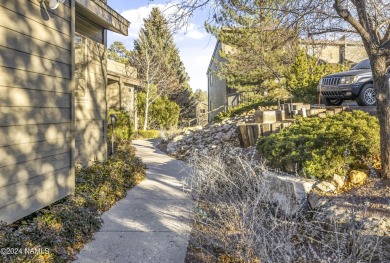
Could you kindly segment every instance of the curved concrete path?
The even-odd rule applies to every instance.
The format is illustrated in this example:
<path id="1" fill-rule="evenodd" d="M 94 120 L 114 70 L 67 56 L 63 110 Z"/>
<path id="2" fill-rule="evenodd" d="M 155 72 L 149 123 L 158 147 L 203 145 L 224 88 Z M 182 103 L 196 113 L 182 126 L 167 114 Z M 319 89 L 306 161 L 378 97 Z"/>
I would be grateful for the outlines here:
<path id="1" fill-rule="evenodd" d="M 87 244 L 77 256 L 76 262 L 83 263 L 90 263 L 94 262 L 109 263 L 113 262 L 122 263 L 160 263 L 167 262 L 180 263 L 184 262 L 191 229 L 190 212 L 193 204 L 191 196 L 183 191 L 182 179 L 188 175 L 189 169 L 185 163 L 171 158 L 155 147 L 157 141 L 143 140 L 137 140 L 132 143 L 137 150 L 137 154 L 147 166 L 147 178 L 138 185 L 128 191 L 127 196 L 102 215 L 104 223 L 100 231 L 96 233 L 93 241 Z"/>

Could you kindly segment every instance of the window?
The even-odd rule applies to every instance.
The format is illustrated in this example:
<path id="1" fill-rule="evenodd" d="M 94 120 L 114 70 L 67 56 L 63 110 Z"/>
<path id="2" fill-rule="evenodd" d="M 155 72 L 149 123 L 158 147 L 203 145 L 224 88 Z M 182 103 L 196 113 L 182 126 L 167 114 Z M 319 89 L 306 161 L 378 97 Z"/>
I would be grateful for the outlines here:
<path id="1" fill-rule="evenodd" d="M 213 76 L 211 72 L 210 72 L 208 76 L 209 84 L 209 86 L 212 86 L 213 84 Z"/>
<path id="2" fill-rule="evenodd" d="M 206 110 L 204 109 L 200 109 L 200 113 L 203 114 L 207 113 L 206 112 Z"/>

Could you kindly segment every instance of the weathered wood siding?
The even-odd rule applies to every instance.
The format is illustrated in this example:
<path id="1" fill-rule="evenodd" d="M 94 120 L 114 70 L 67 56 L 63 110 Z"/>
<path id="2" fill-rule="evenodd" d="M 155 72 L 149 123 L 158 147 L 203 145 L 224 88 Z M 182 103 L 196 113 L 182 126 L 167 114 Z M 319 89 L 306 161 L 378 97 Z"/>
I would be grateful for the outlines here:
<path id="1" fill-rule="evenodd" d="M 77 34 L 75 38 L 76 58 L 76 81 L 75 116 L 76 120 L 75 131 L 75 144 L 76 148 L 75 159 L 83 165 L 87 165 L 94 160 L 102 160 L 106 158 L 107 149 L 106 144 L 106 116 L 107 112 L 106 94 L 107 80 L 106 63 L 107 65 L 105 46 L 102 44 L 83 36 L 85 27 L 78 27 L 76 22 L 76 30 Z"/>
<path id="2" fill-rule="evenodd" d="M 104 44 L 104 29 L 90 21 L 83 15 L 80 11 L 76 10 L 76 32 L 98 43 Z"/>
<path id="3" fill-rule="evenodd" d="M 218 70 L 218 62 L 224 61 L 219 54 L 219 53 L 222 48 L 222 43 L 218 42 L 212 58 L 208 72 L 208 89 L 209 111 L 209 121 L 212 121 L 215 116 L 220 112 L 226 110 L 227 104 L 227 87 L 226 80 L 218 78 L 215 72 L 219 71 Z"/>
<path id="4" fill-rule="evenodd" d="M 74 180 L 71 167 L 71 117 L 72 105 L 71 101 L 72 59 L 72 10 L 70 0 L 55 10 L 45 9 L 43 4 L 36 0 L 0 0 L 0 90 L 1 94 L 0 101 L 0 221 L 11 222 L 21 218 L 70 194 L 74 186 Z"/>

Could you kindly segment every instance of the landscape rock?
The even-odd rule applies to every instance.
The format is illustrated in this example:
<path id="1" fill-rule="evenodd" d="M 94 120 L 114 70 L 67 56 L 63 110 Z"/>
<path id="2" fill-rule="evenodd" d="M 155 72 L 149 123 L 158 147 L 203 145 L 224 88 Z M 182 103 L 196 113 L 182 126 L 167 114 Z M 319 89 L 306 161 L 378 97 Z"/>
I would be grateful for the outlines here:
<path id="1" fill-rule="evenodd" d="M 167 150 L 168 154 L 172 155 L 179 159 L 187 159 L 193 157 L 194 155 L 203 156 L 207 154 L 217 154 L 226 149 L 231 149 L 240 145 L 239 144 L 238 135 L 236 131 L 236 122 L 228 120 L 226 123 L 212 124 L 207 126 L 202 130 L 187 131 L 183 134 L 175 137 L 167 146 Z"/>
<path id="2" fill-rule="evenodd" d="M 333 192 L 337 190 L 335 189 L 337 189 L 335 185 L 331 183 L 326 181 L 321 181 L 323 182 L 318 183 L 316 186 L 317 189 L 321 191 L 326 193 L 329 192 Z"/>
<path id="3" fill-rule="evenodd" d="M 231 135 L 230 134 L 227 134 L 223 135 L 221 139 L 224 141 L 229 141 L 231 139 Z"/>
<path id="4" fill-rule="evenodd" d="M 315 193 L 311 192 L 309 194 L 307 199 L 308 203 L 312 209 L 316 209 L 320 207 L 324 206 L 330 201 L 326 197 L 319 195 Z"/>
<path id="5" fill-rule="evenodd" d="M 356 170 L 352 170 L 349 174 L 349 180 L 350 184 L 356 186 L 356 185 L 360 185 L 364 184 L 364 183 L 367 178 L 367 174 L 364 172 Z"/>
<path id="6" fill-rule="evenodd" d="M 177 143 L 173 141 L 172 141 L 170 142 L 169 142 L 167 146 L 167 150 L 168 154 L 170 154 L 176 152 Z"/>
<path id="7" fill-rule="evenodd" d="M 172 142 L 176 142 L 184 139 L 185 137 L 185 135 L 179 135 L 175 137 L 172 139 Z"/>
<path id="8" fill-rule="evenodd" d="M 268 188 L 270 195 L 269 197 L 271 202 L 277 203 L 279 209 L 280 209 L 288 216 L 294 215 L 298 212 L 307 207 L 307 195 L 312 189 L 316 181 L 297 177 L 281 175 L 268 171 L 264 171 L 263 174 L 267 181 Z"/>
<path id="9" fill-rule="evenodd" d="M 345 183 L 345 177 L 343 177 L 337 174 L 334 174 L 332 180 L 332 182 L 336 185 L 337 189 L 339 189 L 343 187 Z"/>

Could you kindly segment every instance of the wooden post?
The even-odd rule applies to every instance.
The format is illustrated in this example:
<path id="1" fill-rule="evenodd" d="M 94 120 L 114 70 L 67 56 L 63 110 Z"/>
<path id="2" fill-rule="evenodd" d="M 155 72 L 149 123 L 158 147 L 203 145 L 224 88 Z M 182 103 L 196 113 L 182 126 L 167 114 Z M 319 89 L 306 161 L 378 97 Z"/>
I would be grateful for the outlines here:
<path id="1" fill-rule="evenodd" d="M 248 136 L 249 147 L 250 146 L 254 146 L 256 144 L 256 140 L 255 135 L 253 129 L 253 125 L 246 125 Z"/>
<path id="2" fill-rule="evenodd" d="M 250 146 L 249 141 L 248 135 L 246 127 L 246 125 L 240 125 L 239 127 L 240 135 L 242 136 L 240 136 L 242 140 L 242 147 L 244 147 L 245 148 Z"/>

